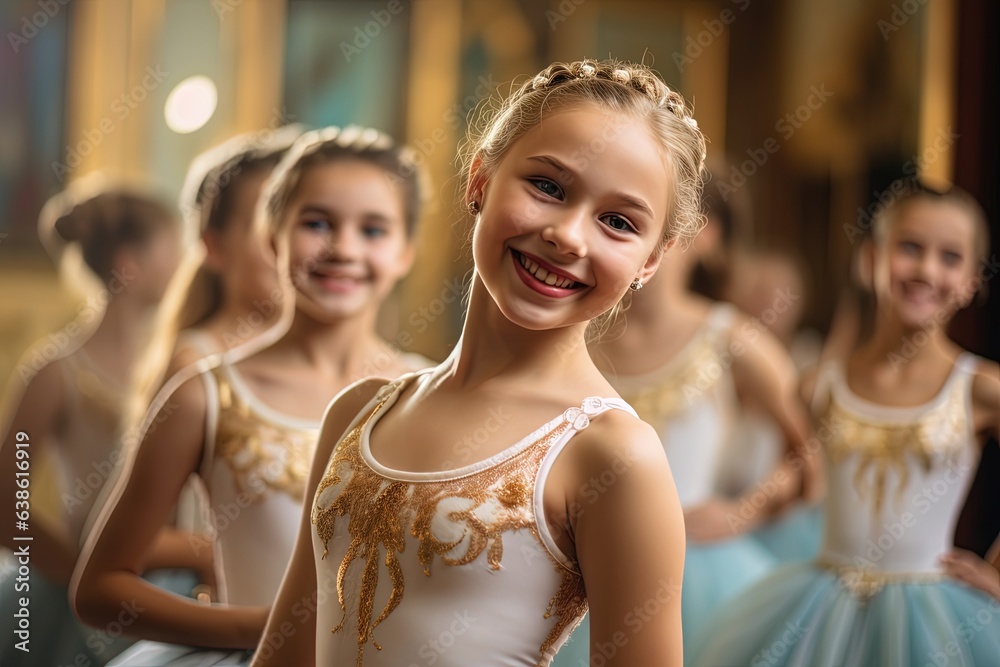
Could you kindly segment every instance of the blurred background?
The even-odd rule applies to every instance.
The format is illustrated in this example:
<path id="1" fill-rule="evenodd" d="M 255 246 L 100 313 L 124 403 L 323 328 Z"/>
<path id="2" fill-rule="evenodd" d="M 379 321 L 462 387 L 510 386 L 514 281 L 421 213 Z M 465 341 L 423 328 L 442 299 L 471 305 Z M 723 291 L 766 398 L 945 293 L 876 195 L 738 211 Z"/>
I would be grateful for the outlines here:
<path id="1" fill-rule="evenodd" d="M 738 198 L 752 207 L 752 241 L 800 254 L 807 269 L 804 324 L 824 332 L 848 272 L 850 254 L 867 224 L 874 205 L 892 179 L 914 173 L 967 188 L 985 207 L 997 238 L 997 204 L 996 4 L 985 0 L 695 0 L 679 2 L 620 0 L 5 0 L 0 9 L 0 189 L 0 351 L 0 372 L 7 374 L 28 344 L 76 314 L 81 298 L 60 288 L 53 263 L 43 252 L 34 227 L 43 202 L 67 183 L 96 170 L 146 179 L 175 198 L 193 156 L 237 132 L 266 131 L 291 121 L 309 126 L 355 123 L 376 127 L 415 146 L 432 174 L 435 194 L 421 232 L 419 262 L 383 323 L 388 337 L 409 328 L 414 350 L 440 359 L 454 341 L 461 314 L 455 310 L 407 320 L 469 269 L 464 247 L 468 220 L 458 212 L 460 181 L 455 156 L 470 112 L 485 99 L 505 92 L 511 79 L 533 73 L 552 61 L 611 56 L 653 63 L 665 79 L 695 103 L 697 119 L 711 141 L 710 155 L 728 160 L 723 176 Z M 998 289 L 958 319 L 953 333 L 967 348 L 993 358 L 1000 357 Z"/>
<path id="2" fill-rule="evenodd" d="M 987 0 L 5 0 L 0 5 L 0 293 L 0 372 L 6 378 L 30 343 L 67 322 L 84 307 L 86 294 L 67 291 L 37 238 L 36 223 L 43 202 L 68 183 L 95 171 L 146 179 L 172 198 L 179 192 L 188 164 L 196 154 L 239 132 L 268 132 L 291 121 L 309 126 L 355 123 L 372 126 L 414 145 L 433 177 L 433 199 L 420 231 L 418 264 L 387 310 L 381 328 L 391 341 L 406 332 L 411 350 L 441 359 L 457 337 L 461 315 L 457 305 L 442 309 L 440 297 L 466 276 L 468 217 L 462 213 L 456 154 L 470 113 L 486 99 L 504 93 L 513 78 L 531 75 L 554 60 L 609 57 L 649 62 L 695 105 L 695 116 L 711 141 L 709 157 L 726 161 L 721 177 L 753 221 L 741 233 L 756 245 L 794 254 L 803 270 L 804 325 L 824 334 L 849 276 L 850 256 L 870 223 L 870 213 L 893 179 L 915 174 L 968 189 L 985 207 L 997 245 L 997 3 Z M 954 322 L 953 337 L 975 353 L 1000 359 L 1000 290 L 987 282 L 987 295 Z"/>

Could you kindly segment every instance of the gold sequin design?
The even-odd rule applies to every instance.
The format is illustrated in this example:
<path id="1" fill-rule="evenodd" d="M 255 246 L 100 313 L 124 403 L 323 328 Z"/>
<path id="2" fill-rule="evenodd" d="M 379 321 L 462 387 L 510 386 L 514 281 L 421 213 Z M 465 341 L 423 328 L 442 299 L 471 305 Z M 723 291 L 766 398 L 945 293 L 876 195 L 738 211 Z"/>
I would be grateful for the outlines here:
<path id="1" fill-rule="evenodd" d="M 848 591 L 860 604 L 865 604 L 875 597 L 886 585 L 895 584 L 923 584 L 940 582 L 945 579 L 943 574 L 936 572 L 887 572 L 870 569 L 843 565 L 821 559 L 816 562 L 818 567 L 832 571 L 838 578 L 839 584 Z"/>
<path id="2" fill-rule="evenodd" d="M 318 429 L 293 429 L 274 423 L 258 413 L 236 393 L 221 367 L 211 370 L 216 380 L 219 396 L 219 413 L 216 437 L 216 456 L 231 469 L 238 492 L 246 494 L 250 502 L 257 501 L 271 490 L 283 492 L 298 501 L 303 498 L 312 458 L 318 439 Z"/>
<path id="3" fill-rule="evenodd" d="M 831 396 L 824 416 L 830 423 L 837 424 L 837 433 L 828 446 L 831 463 L 838 464 L 855 455 L 859 460 L 854 476 L 854 486 L 860 499 L 871 502 L 874 518 L 879 519 L 889 493 L 890 472 L 896 473 L 898 480 L 894 495 L 897 507 L 901 506 L 909 479 L 908 459 L 916 459 L 927 473 L 943 459 L 953 460 L 960 455 L 966 444 L 961 436 L 968 430 L 968 419 L 963 398 L 965 383 L 951 382 L 946 399 L 941 404 L 930 409 L 918 419 L 903 423 L 884 422 L 864 419 L 841 405 Z"/>
<path id="4" fill-rule="evenodd" d="M 548 432 L 539 431 L 537 441 L 494 466 L 461 478 L 419 483 L 392 480 L 377 474 L 363 459 L 360 448 L 361 435 L 369 419 L 384 406 L 385 397 L 366 418 L 341 441 L 317 489 L 311 519 L 324 546 L 324 559 L 338 519 L 347 516 L 351 541 L 337 571 L 338 600 L 344 616 L 332 632 L 342 631 L 347 618 L 345 579 L 349 567 L 357 558 L 365 561 L 358 604 L 358 667 L 363 664 L 363 649 L 369 641 L 381 651 L 373 632 L 401 603 L 406 585 L 397 555 L 405 550 L 407 532 L 419 541 L 417 558 L 428 577 L 435 557 L 448 566 L 469 565 L 485 552 L 489 568 L 499 571 L 503 555 L 503 533 L 528 529 L 541 544 L 532 505 L 532 491 L 540 465 L 550 445 L 572 425 L 566 419 Z M 566 629 L 578 623 L 588 608 L 582 576 L 565 568 L 549 556 L 555 570 L 561 577 L 560 586 L 548 604 L 543 618 L 558 618 L 541 647 L 540 656 L 550 649 Z M 393 586 L 385 607 L 373 620 L 375 596 L 380 574 L 380 563 L 384 563 Z M 451 540 L 441 539 L 432 532 L 431 521 L 442 512 L 451 523 L 461 527 L 461 536 Z M 576 427 L 587 424 L 577 408 L 565 413 L 579 420 Z"/>
<path id="5" fill-rule="evenodd" d="M 627 387 L 621 389 L 622 397 L 634 408 L 641 419 L 652 424 L 662 424 L 689 407 L 694 399 L 712 391 L 715 386 L 724 375 L 720 361 L 720 343 L 710 334 L 698 333 L 699 338 L 692 347 L 684 351 L 683 357 L 676 357 L 680 367 L 651 386 L 629 392 Z"/>

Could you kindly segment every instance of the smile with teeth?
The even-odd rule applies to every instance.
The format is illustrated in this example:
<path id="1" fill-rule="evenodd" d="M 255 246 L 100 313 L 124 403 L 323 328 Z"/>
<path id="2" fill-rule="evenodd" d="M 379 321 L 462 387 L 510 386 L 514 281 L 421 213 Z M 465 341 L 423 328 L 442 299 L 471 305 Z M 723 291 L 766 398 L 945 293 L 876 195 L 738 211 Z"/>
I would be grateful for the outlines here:
<path id="1" fill-rule="evenodd" d="M 541 267 L 536 263 L 524 255 L 515 251 L 516 258 L 523 267 L 534 277 L 538 280 L 548 285 L 568 289 L 579 284 L 574 280 L 560 276 Z"/>

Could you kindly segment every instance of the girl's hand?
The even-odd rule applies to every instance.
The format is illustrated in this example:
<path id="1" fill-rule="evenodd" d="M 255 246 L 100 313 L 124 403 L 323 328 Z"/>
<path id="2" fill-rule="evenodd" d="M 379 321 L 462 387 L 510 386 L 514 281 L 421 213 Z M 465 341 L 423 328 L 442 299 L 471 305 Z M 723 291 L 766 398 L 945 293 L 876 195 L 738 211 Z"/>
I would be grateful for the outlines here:
<path id="1" fill-rule="evenodd" d="M 939 560 L 948 575 L 968 585 L 980 589 L 1000 601 L 1000 572 L 992 565 L 974 553 L 964 550 L 956 549 L 942 556 Z"/>
<path id="2" fill-rule="evenodd" d="M 714 542 L 732 538 L 742 534 L 753 528 L 757 524 L 756 511 L 754 517 L 746 518 L 740 514 L 740 505 L 739 501 L 722 498 L 713 498 L 684 512 L 685 523 L 687 536 L 692 542 L 701 543 Z"/>

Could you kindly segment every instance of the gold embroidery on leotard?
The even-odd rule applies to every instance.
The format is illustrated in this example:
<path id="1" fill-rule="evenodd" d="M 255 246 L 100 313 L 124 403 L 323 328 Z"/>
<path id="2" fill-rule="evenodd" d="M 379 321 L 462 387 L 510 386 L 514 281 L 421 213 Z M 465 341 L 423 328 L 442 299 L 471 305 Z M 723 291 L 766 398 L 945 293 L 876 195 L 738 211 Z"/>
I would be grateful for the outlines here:
<path id="1" fill-rule="evenodd" d="M 894 496 L 897 506 L 901 503 L 909 480 L 908 458 L 917 460 L 923 469 L 929 472 L 941 455 L 950 458 L 959 455 L 966 443 L 961 436 L 969 428 L 963 394 L 963 382 L 951 382 L 946 400 L 916 420 L 904 423 L 883 422 L 864 419 L 842 406 L 832 396 L 828 403 L 825 418 L 837 426 L 838 432 L 829 444 L 828 449 L 832 463 L 836 464 L 856 455 L 859 460 L 854 476 L 854 485 L 859 497 L 872 503 L 873 514 L 877 520 L 880 516 L 887 497 L 890 472 L 895 472 L 898 478 Z M 870 470 L 872 480 L 865 483 Z"/>
<path id="2" fill-rule="evenodd" d="M 384 404 L 385 398 L 340 442 L 317 489 L 311 519 L 324 546 L 323 559 L 328 555 L 328 544 L 334 533 L 337 520 L 346 516 L 351 541 L 337 571 L 337 591 L 343 619 L 331 632 L 342 631 L 348 616 L 344 583 L 349 566 L 358 558 L 364 561 L 358 604 L 358 666 L 362 666 L 364 646 L 370 641 L 380 651 L 373 631 L 400 605 L 405 591 L 402 569 L 397 556 L 405 550 L 407 532 L 419 541 L 417 556 L 426 576 L 430 576 L 435 556 L 448 566 L 468 565 L 484 553 L 490 569 L 501 570 L 504 531 L 529 530 L 540 543 L 531 501 L 536 475 L 550 445 L 571 426 L 565 420 L 527 447 L 494 466 L 460 478 L 422 483 L 392 480 L 377 474 L 363 459 L 360 448 L 361 435 L 368 421 Z M 561 576 L 561 583 L 543 615 L 558 619 L 540 649 L 542 656 L 570 626 L 576 624 L 588 609 L 581 575 L 557 563 L 549 556 L 554 568 Z M 386 605 L 375 615 L 374 605 L 381 563 L 385 564 L 393 587 Z M 457 529 L 454 539 L 443 539 L 432 530 L 432 520 L 443 515 Z M 565 414 L 576 416 L 581 410 L 573 408 Z"/>
<path id="3" fill-rule="evenodd" d="M 681 364 L 674 373 L 650 386 L 636 391 L 622 390 L 622 397 L 634 408 L 641 419 L 652 424 L 662 424 L 689 407 L 695 399 L 711 391 L 726 372 L 720 362 L 718 343 L 713 336 L 703 333 L 698 333 L 699 339 L 691 350 L 685 350 L 683 357 L 678 357 L 677 361 Z"/>
<path id="4" fill-rule="evenodd" d="M 254 410 L 234 390 L 221 367 L 211 370 L 216 380 L 219 397 L 219 413 L 216 440 L 216 456 L 231 469 L 238 491 L 246 495 L 251 502 L 263 497 L 270 490 L 280 491 L 298 500 L 303 497 L 312 457 L 318 437 L 318 429 L 292 429 L 272 422 Z"/>

